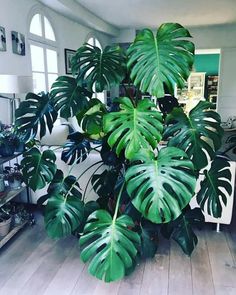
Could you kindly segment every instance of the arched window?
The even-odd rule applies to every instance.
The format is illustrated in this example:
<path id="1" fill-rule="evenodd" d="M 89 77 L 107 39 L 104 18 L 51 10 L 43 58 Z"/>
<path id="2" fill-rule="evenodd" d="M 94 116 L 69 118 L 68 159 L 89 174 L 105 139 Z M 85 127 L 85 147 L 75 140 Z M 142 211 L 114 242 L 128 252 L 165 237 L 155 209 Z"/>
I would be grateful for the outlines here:
<path id="1" fill-rule="evenodd" d="M 34 92 L 38 93 L 42 91 L 49 91 L 52 84 L 58 76 L 58 55 L 57 48 L 56 39 L 53 27 L 48 19 L 44 14 L 40 13 L 35 13 L 31 19 L 29 31 L 30 49 L 31 57 L 32 73 L 34 84 Z"/>
<path id="2" fill-rule="evenodd" d="M 87 37 L 87 42 L 85 43 L 91 44 L 89 45 L 95 46 L 101 49 L 102 51 L 102 47 L 100 42 L 96 37 L 89 35 L 88 39 Z M 94 94 L 94 96 L 102 102 L 105 103 L 106 93 L 104 90 L 103 92 L 97 93 Z"/>

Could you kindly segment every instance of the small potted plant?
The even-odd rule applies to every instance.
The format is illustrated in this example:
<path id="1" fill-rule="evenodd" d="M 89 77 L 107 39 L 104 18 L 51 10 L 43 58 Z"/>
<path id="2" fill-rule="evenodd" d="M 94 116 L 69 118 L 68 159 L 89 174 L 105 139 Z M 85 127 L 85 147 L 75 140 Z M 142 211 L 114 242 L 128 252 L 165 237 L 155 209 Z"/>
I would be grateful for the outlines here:
<path id="1" fill-rule="evenodd" d="M 0 137 L 0 155 L 4 157 L 12 156 L 16 150 L 16 149 L 19 145 L 19 139 L 17 135 L 15 134 L 14 130 L 11 125 L 6 125 L 2 124 L 1 126 Z"/>
<path id="2" fill-rule="evenodd" d="M 8 214 L 5 210 L 1 209 L 0 214 L 0 237 L 3 237 L 7 235 L 10 229 L 11 223 L 12 218 L 10 214 Z"/>
<path id="3" fill-rule="evenodd" d="M 10 188 L 13 189 L 18 189 L 21 187 L 23 180 L 23 176 L 21 172 L 21 167 L 17 162 L 16 164 L 15 162 L 14 167 L 8 166 L 5 167 L 3 172 L 5 176 L 5 180 L 7 180 Z"/>

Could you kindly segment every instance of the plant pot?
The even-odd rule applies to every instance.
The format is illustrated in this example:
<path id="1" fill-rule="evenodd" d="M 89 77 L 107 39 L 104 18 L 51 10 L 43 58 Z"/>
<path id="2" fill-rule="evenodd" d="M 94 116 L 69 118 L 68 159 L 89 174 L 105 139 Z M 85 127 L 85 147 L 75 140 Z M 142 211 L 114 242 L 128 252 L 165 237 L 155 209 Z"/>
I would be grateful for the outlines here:
<path id="1" fill-rule="evenodd" d="M 11 223 L 12 218 L 10 216 L 9 219 L 5 220 L 1 222 L 0 223 L 0 237 L 3 237 L 7 235 L 10 229 Z"/>
<path id="2" fill-rule="evenodd" d="M 3 144 L 1 145 L 0 146 L 0 155 L 3 157 L 8 157 L 13 155 L 15 151 L 15 146 L 11 145 Z"/>
<path id="3" fill-rule="evenodd" d="M 21 188 L 22 184 L 23 183 L 19 180 L 14 179 L 14 181 L 12 182 L 9 181 L 9 185 L 10 189 L 15 190 Z"/>

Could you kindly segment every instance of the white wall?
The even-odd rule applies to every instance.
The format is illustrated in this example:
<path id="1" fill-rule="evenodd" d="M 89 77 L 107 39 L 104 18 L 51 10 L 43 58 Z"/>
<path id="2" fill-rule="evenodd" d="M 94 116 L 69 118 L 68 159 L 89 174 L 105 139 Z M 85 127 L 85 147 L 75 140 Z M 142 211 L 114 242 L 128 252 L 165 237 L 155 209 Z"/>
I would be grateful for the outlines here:
<path id="1" fill-rule="evenodd" d="M 85 41 L 88 34 L 95 34 L 102 44 L 104 46 L 110 42 L 110 38 L 106 35 L 86 27 L 70 20 L 57 13 L 35 0 L 0 0 L 0 26 L 4 27 L 6 32 L 7 46 L 7 52 L 0 52 L 0 74 L 31 75 L 31 66 L 28 37 L 29 25 L 32 13 L 37 9 L 39 9 L 44 12 L 51 22 L 55 30 L 58 47 L 59 75 L 65 74 L 64 48 L 74 49 L 75 50 L 81 46 Z M 17 55 L 12 53 L 11 32 L 13 30 L 19 32 L 25 35 L 26 39 L 26 55 L 24 56 Z M 0 101 L 0 120 L 9 124 L 9 110 L 6 109 L 7 104 Z"/>

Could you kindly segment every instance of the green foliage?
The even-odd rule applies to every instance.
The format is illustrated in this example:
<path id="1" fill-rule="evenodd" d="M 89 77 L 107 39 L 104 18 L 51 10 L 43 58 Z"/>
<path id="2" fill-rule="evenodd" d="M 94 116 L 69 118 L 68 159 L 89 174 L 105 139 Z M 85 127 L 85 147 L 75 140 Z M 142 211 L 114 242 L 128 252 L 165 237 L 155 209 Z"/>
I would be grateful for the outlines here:
<path id="1" fill-rule="evenodd" d="M 76 79 L 72 77 L 66 76 L 59 76 L 53 84 L 51 88 L 50 94 L 53 104 L 55 108 L 59 113 L 60 110 L 60 116 L 67 119 L 67 118 L 75 116 L 78 112 L 82 110 L 88 106 L 88 99 L 91 98 L 92 93 L 87 90 L 83 87 L 78 85 Z"/>
<path id="2" fill-rule="evenodd" d="M 230 163 L 222 158 L 216 158 L 211 164 L 209 171 L 208 169 L 204 170 L 204 178 L 200 184 L 200 189 L 197 195 L 197 201 L 202 210 L 207 212 L 210 215 L 216 218 L 220 218 L 222 214 L 222 205 L 226 206 L 227 200 L 227 194 L 230 195 L 232 194 L 232 187 L 230 182 L 232 177 L 230 169 Z"/>
<path id="3" fill-rule="evenodd" d="M 203 168 L 208 164 L 209 158 L 212 159 L 215 155 L 215 153 L 221 144 L 221 138 L 223 134 L 223 130 L 220 124 L 221 122 L 219 114 L 212 110 L 211 111 L 212 104 L 206 101 L 200 101 L 195 108 L 190 111 L 189 115 L 185 114 L 181 108 L 176 108 L 167 116 L 166 121 L 167 126 L 163 136 L 165 139 L 169 139 L 168 146 L 172 146 L 177 147 L 185 151 L 193 162 L 196 169 L 199 170 Z"/>
<path id="4" fill-rule="evenodd" d="M 168 239 L 172 238 L 172 239 L 176 241 L 182 249 L 185 254 L 190 255 L 191 255 L 198 242 L 197 236 L 195 234 L 192 228 L 192 225 L 196 224 L 200 224 L 204 221 L 204 217 L 200 209 L 196 208 L 192 210 L 189 210 L 186 212 L 182 214 L 175 220 L 163 225 L 161 231 L 164 237 Z"/>
<path id="5" fill-rule="evenodd" d="M 76 117 L 79 124 L 85 133 L 94 139 L 99 139 L 103 134 L 103 124 L 102 126 L 103 118 L 104 114 L 107 113 L 105 106 L 102 102 L 97 99 L 91 99 L 88 104 L 88 107 L 79 112 Z"/>
<path id="6" fill-rule="evenodd" d="M 164 83 L 174 95 L 174 84 L 176 83 L 179 88 L 182 88 L 190 73 L 194 59 L 194 45 L 191 41 L 183 40 L 191 36 L 187 29 L 176 23 L 166 23 L 161 25 L 157 31 L 156 36 L 151 29 L 145 29 L 138 33 L 134 41 L 128 49 L 128 61 L 127 65 L 131 72 L 130 76 L 134 83 L 143 93 L 147 92 L 157 97 L 164 97 Z"/>
<path id="7" fill-rule="evenodd" d="M 29 92 L 26 96 L 25 101 L 21 102 L 19 107 L 15 113 L 15 126 L 17 131 L 25 141 L 31 139 L 32 139 L 36 136 L 38 131 L 41 139 L 45 135 L 48 127 L 49 132 L 51 133 L 53 125 L 57 118 L 57 113 L 53 107 L 52 102 L 48 94 L 42 93 L 38 95 Z"/>
<path id="8" fill-rule="evenodd" d="M 68 137 L 68 140 L 65 144 L 61 155 L 61 159 L 66 163 L 69 165 L 76 163 L 74 162 L 79 163 L 85 160 L 87 157 L 89 153 L 91 148 L 90 143 L 86 137 L 82 133 L 78 132 L 73 132 L 75 133 L 71 133 Z"/>
<path id="9" fill-rule="evenodd" d="M 128 159 L 132 159 L 135 155 L 141 148 L 148 149 L 155 149 L 162 136 L 161 134 L 163 130 L 162 119 L 161 113 L 157 111 L 154 104 L 150 100 L 146 99 L 142 100 L 138 102 L 137 107 L 135 107 L 129 98 L 125 97 L 117 100 L 120 104 L 121 111 L 117 112 L 111 112 L 104 116 L 104 130 L 106 133 L 111 132 L 108 138 L 108 143 L 111 147 L 115 147 L 118 156 L 122 150 L 125 150 L 125 157 Z"/>
<path id="10" fill-rule="evenodd" d="M 78 228 L 80 224 L 83 220 L 84 206 L 83 202 L 76 196 L 69 196 L 65 197 L 62 193 L 58 193 L 52 192 L 49 200 L 46 206 L 44 220 L 46 229 L 49 236 L 53 238 L 61 238 L 69 235 Z"/>
<path id="11" fill-rule="evenodd" d="M 75 76 L 78 72 L 77 80 L 82 84 L 80 85 L 86 84 L 88 89 L 91 91 L 102 92 L 103 90 L 108 89 L 113 85 L 117 85 L 124 79 L 126 71 L 126 58 L 123 52 L 119 46 L 106 46 L 103 51 L 99 48 L 86 44 L 77 50 L 76 55 L 71 59 L 72 67 L 72 71 Z"/>
<path id="12" fill-rule="evenodd" d="M 127 183 L 127 190 L 132 200 L 133 205 L 142 213 L 145 218 L 155 223 L 164 223 L 176 219 L 182 212 L 181 210 L 188 204 L 192 197 L 194 192 L 196 181 L 193 172 L 193 166 L 187 155 L 181 149 L 170 147 L 160 149 L 160 151 L 156 159 L 153 154 L 140 151 L 133 160 L 140 160 L 143 162 L 135 162 L 127 171 L 125 176 Z"/>
<path id="13" fill-rule="evenodd" d="M 134 226 L 132 219 L 126 215 L 122 215 L 116 219 L 112 218 L 108 212 L 104 210 L 98 210 L 91 214 L 84 229 L 84 234 L 80 239 L 80 246 L 82 247 L 81 258 L 85 263 L 90 260 L 89 269 L 90 273 L 98 278 L 107 282 L 118 280 L 124 277 L 127 272 L 133 267 L 140 243 L 140 239 L 139 235 L 131 230 Z"/>
<path id="14" fill-rule="evenodd" d="M 55 174 L 57 169 L 55 164 L 56 158 L 55 154 L 50 150 L 46 150 L 41 153 L 38 148 L 34 147 L 24 153 L 24 157 L 21 162 L 24 181 L 29 187 L 35 191 L 42 188 L 46 186 L 47 183 L 51 182 Z"/>

